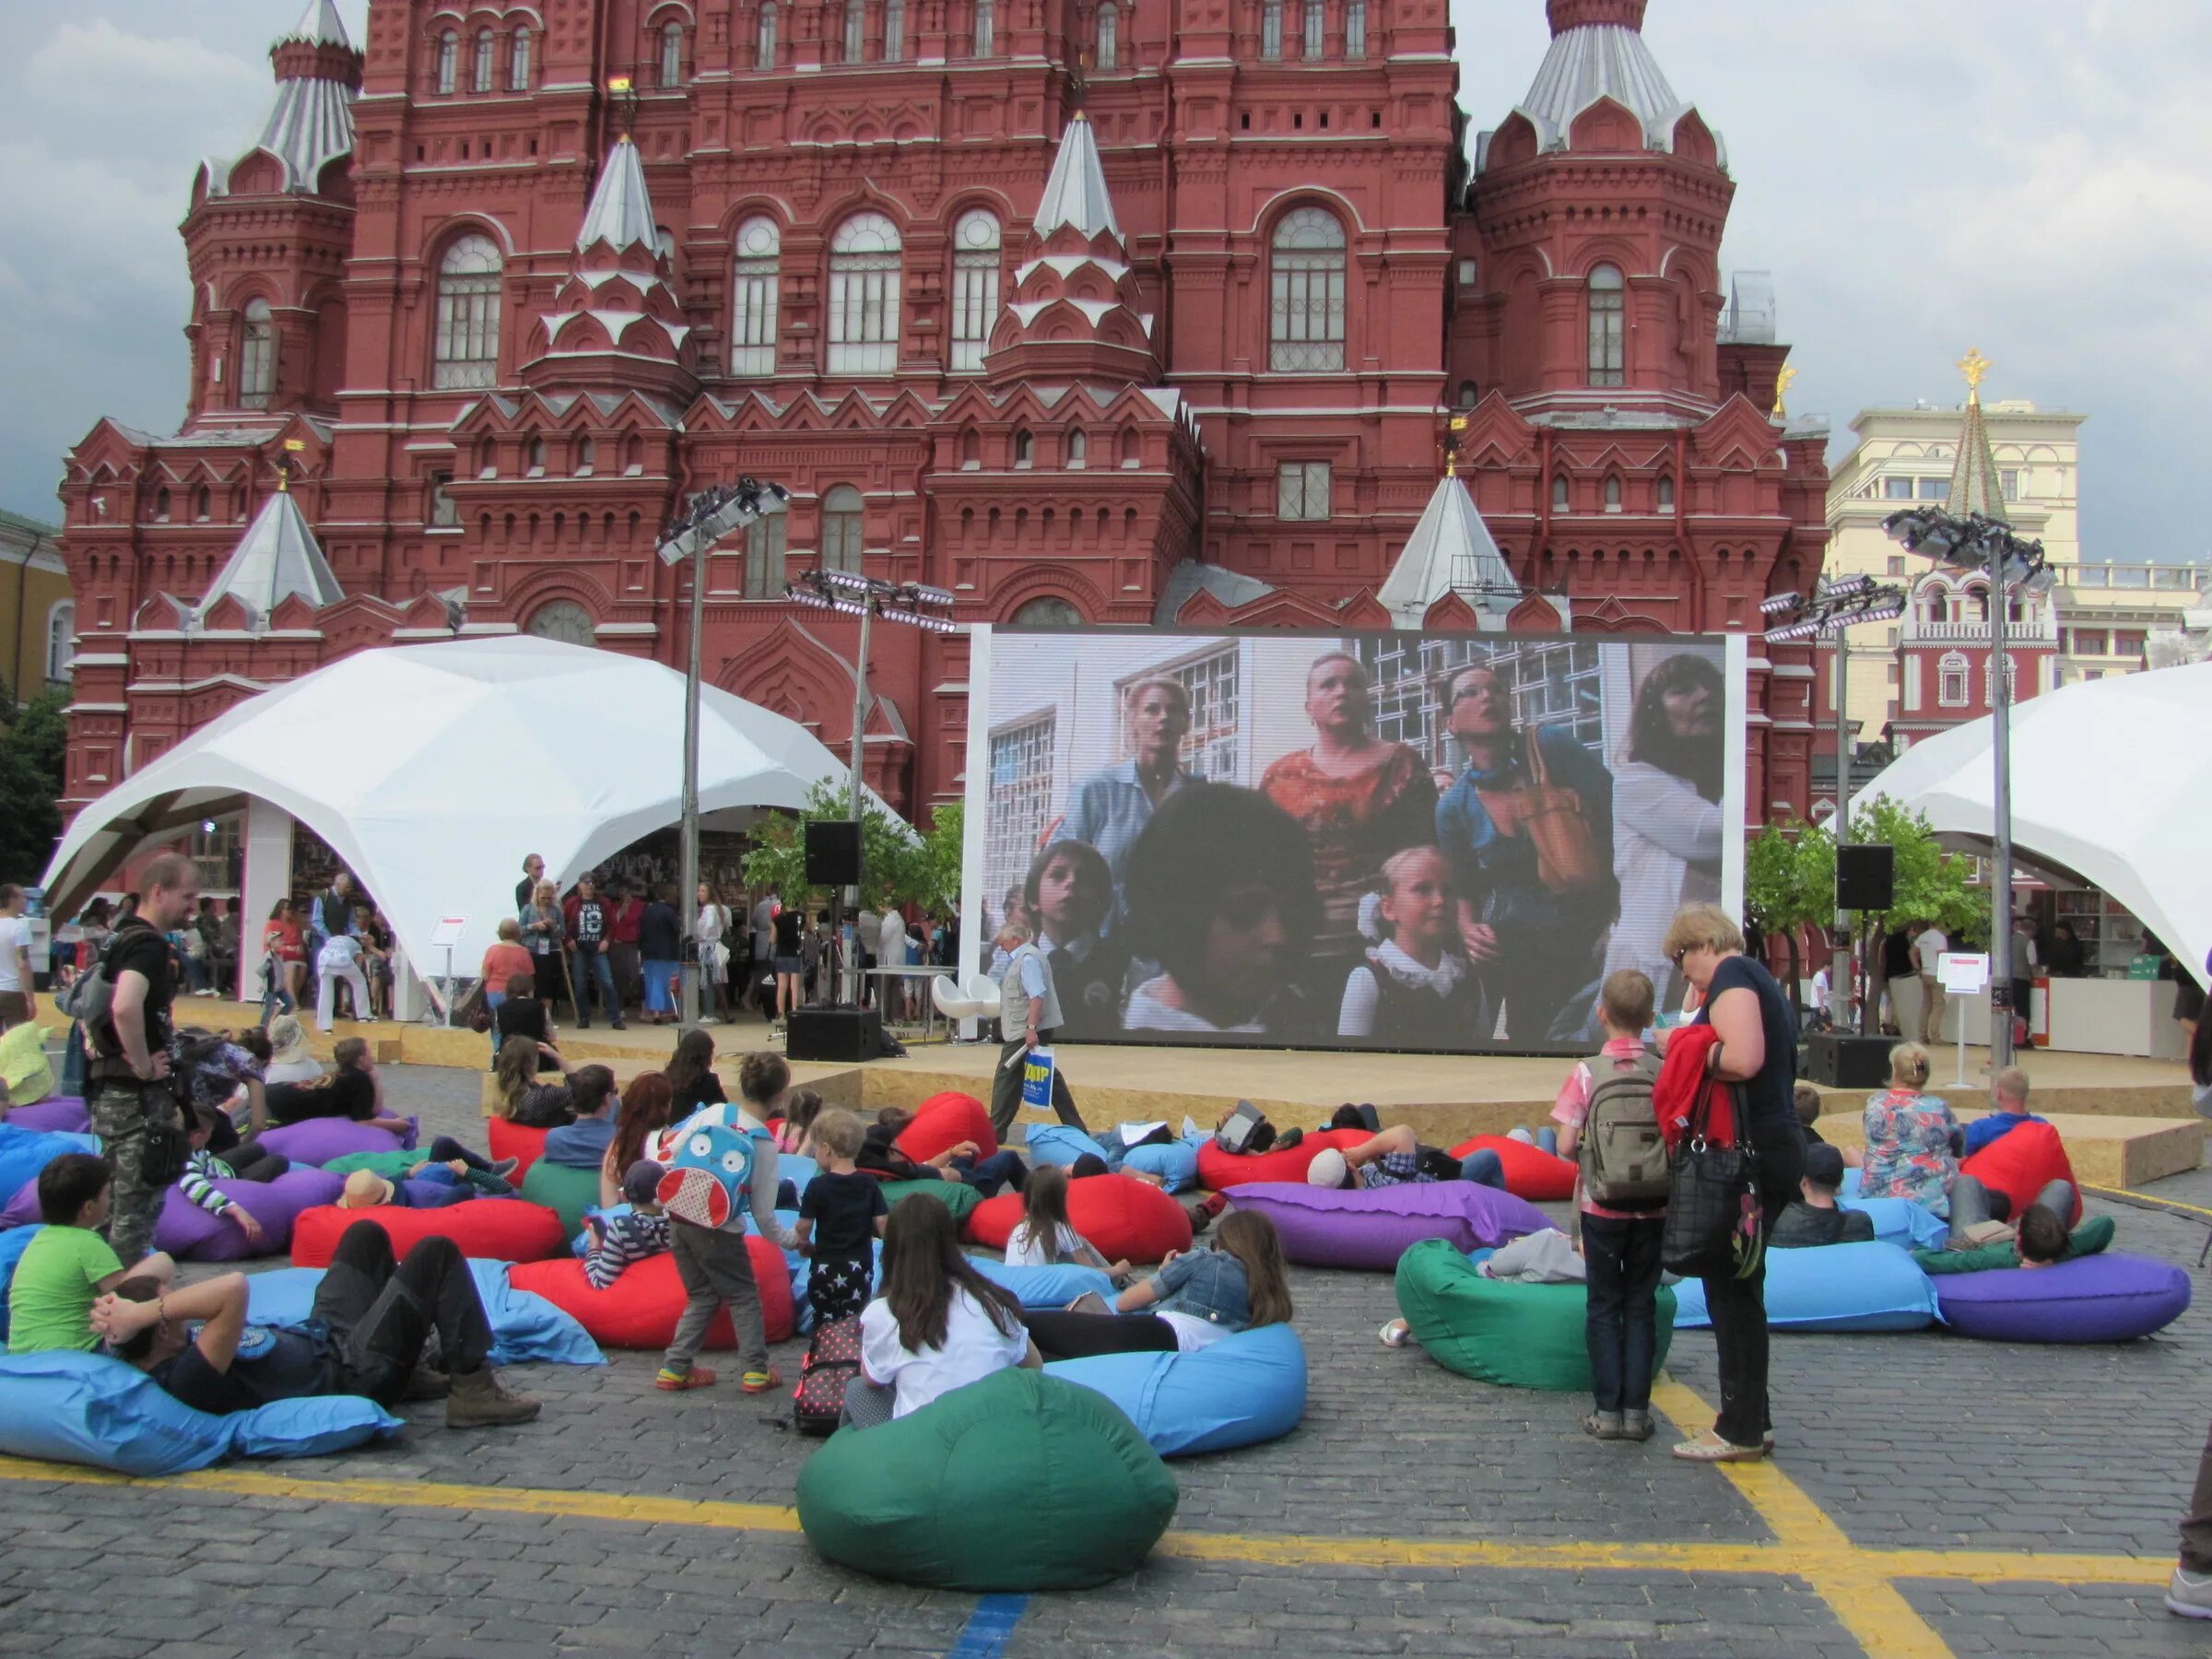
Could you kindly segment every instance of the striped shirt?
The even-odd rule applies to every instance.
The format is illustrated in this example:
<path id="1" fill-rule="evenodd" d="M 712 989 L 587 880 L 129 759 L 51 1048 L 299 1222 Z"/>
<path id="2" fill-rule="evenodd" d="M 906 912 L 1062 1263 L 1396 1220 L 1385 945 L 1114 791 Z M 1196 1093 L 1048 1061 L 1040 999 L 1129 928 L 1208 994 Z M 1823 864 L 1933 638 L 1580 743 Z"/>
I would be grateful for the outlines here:
<path id="1" fill-rule="evenodd" d="M 218 1217 L 232 1206 L 232 1200 L 214 1183 L 219 1181 L 237 1180 L 235 1170 L 204 1148 L 189 1154 L 178 1183 L 188 1201 Z"/>
<path id="2" fill-rule="evenodd" d="M 628 1268 L 670 1249 L 669 1219 L 665 1214 L 634 1213 L 606 1218 L 585 1253 L 584 1266 L 588 1281 L 594 1288 L 606 1289 Z"/>

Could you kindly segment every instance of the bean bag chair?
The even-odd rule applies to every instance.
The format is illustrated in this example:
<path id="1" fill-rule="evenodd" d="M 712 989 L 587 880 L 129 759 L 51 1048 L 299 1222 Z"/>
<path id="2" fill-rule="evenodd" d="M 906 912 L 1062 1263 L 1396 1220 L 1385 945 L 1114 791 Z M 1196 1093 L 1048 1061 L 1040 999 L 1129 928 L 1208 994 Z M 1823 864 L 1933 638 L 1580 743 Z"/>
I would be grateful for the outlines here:
<path id="1" fill-rule="evenodd" d="M 6 1082 L 8 1098 L 21 1107 L 41 1101 L 54 1091 L 57 1080 L 46 1053 L 44 1030 L 35 1021 L 27 1021 L 0 1035 L 0 1082 Z"/>
<path id="2" fill-rule="evenodd" d="M 972 1096 L 949 1090 L 924 1100 L 896 1141 L 897 1147 L 912 1160 L 924 1161 L 962 1142 L 971 1141 L 979 1146 L 981 1157 L 993 1157 L 999 1149 L 987 1108 Z"/>
<path id="3" fill-rule="evenodd" d="M 413 1147 L 413 1140 L 347 1119 L 316 1118 L 265 1129 L 258 1138 L 261 1145 L 297 1164 L 319 1167 L 331 1159 L 350 1153 L 396 1150 Z"/>
<path id="4" fill-rule="evenodd" d="M 509 1283 L 517 1290 L 537 1295 L 573 1317 L 595 1342 L 607 1348 L 664 1349 L 672 1340 L 688 1298 L 671 1254 L 663 1253 L 630 1266 L 606 1290 L 591 1287 L 581 1262 L 572 1258 L 516 1264 L 509 1272 Z M 769 1241 L 748 1235 L 747 1242 L 759 1291 L 767 1336 L 771 1343 L 790 1339 L 795 1327 L 788 1268 L 782 1253 Z M 736 1346 L 726 1309 L 712 1321 L 705 1347 L 727 1351 Z"/>
<path id="5" fill-rule="evenodd" d="M 564 1239 L 578 1232 L 583 1214 L 598 1205 L 600 1195 L 599 1169 L 558 1165 L 541 1159 L 533 1163 L 519 1183 L 524 1200 L 550 1208 L 559 1216 Z"/>
<path id="6" fill-rule="evenodd" d="M 1160 1457 L 1193 1455 L 1262 1443 L 1286 1435 L 1301 1421 L 1307 1395 L 1307 1361 L 1302 1345 L 1290 1324 L 1279 1324 L 1230 1335 L 1198 1351 L 1188 1353 L 1136 1353 L 1100 1356 L 1049 1364 L 1044 1371 L 1102 1394 L 1120 1406 Z"/>
<path id="7" fill-rule="evenodd" d="M 258 1256 L 283 1255 L 289 1247 L 298 1216 L 310 1207 L 334 1205 L 344 1188 L 344 1176 L 310 1167 L 293 1169 L 267 1182 L 235 1182 L 223 1183 L 224 1192 L 251 1214 L 263 1230 L 264 1240 L 256 1246 L 231 1218 L 216 1216 L 187 1199 L 180 1187 L 172 1184 L 165 1194 L 153 1235 L 154 1247 L 182 1261 L 236 1262 Z"/>
<path id="8" fill-rule="evenodd" d="M 8 1322 L 7 1294 L 16 1267 L 25 1249 L 41 1229 L 42 1223 L 33 1223 L 0 1234 L 0 1344 L 5 1344 Z"/>
<path id="9" fill-rule="evenodd" d="M 514 1289 L 509 1281 L 507 1263 L 471 1259 L 469 1267 L 495 1337 L 489 1362 L 498 1367 L 531 1362 L 586 1366 L 605 1364 L 605 1359 L 580 1324 L 542 1297 Z M 265 1326 L 295 1328 L 308 1322 L 324 1269 L 279 1268 L 249 1276 L 249 1322 Z"/>
<path id="10" fill-rule="evenodd" d="M 1347 1148 L 1371 1138 L 1363 1129 L 1306 1132 L 1297 1147 L 1252 1156 L 1227 1152 L 1209 1136 L 1197 1151 L 1197 1174 L 1202 1184 L 1212 1191 L 1226 1192 L 1244 1184 L 1302 1182 L 1313 1158 L 1323 1147 Z"/>
<path id="11" fill-rule="evenodd" d="M 513 1262 L 535 1262 L 567 1254 L 567 1238 L 558 1216 L 548 1207 L 516 1198 L 477 1198 L 433 1208 L 409 1208 L 388 1206 L 346 1210 L 334 1205 L 309 1208 L 300 1214 L 293 1230 L 292 1256 L 295 1266 L 327 1266 L 342 1234 L 357 1220 L 372 1220 L 387 1233 L 395 1256 L 403 1259 L 412 1245 L 429 1236 L 451 1238 L 465 1255 Z"/>
<path id="12" fill-rule="evenodd" d="M 517 1159 L 517 1165 L 510 1179 L 519 1185 L 542 1154 L 547 1130 L 520 1125 L 496 1115 L 487 1120 L 488 1154 L 494 1161 L 512 1157 Z"/>
<path id="13" fill-rule="evenodd" d="M 2190 1306 L 2192 1288 L 2189 1274 L 2176 1265 L 2131 1255 L 2105 1253 L 2035 1269 L 2007 1268 L 1938 1277 L 1934 1281 L 1938 1313 L 1945 1324 L 1963 1335 L 1992 1340 L 2075 1344 L 2126 1341 L 2163 1329 Z M 1996 1142 L 1992 1151 L 2038 1125 L 2021 1125 Z"/>
<path id="14" fill-rule="evenodd" d="M 20 1229 L 41 1222 L 42 1213 L 37 1197 L 36 1176 L 21 1182 L 4 1207 L 0 1207 L 0 1231 Z"/>
<path id="15" fill-rule="evenodd" d="M 1147 1144 L 1128 1149 L 1118 1166 L 1124 1171 L 1135 1171 L 1162 1178 L 1166 1192 L 1176 1193 L 1194 1187 L 1199 1182 L 1199 1146 L 1211 1137 Z"/>
<path id="16" fill-rule="evenodd" d="M 776 1171 L 779 1182 L 790 1182 L 797 1195 L 803 1195 L 807 1186 L 819 1171 L 819 1165 L 815 1159 L 794 1154 L 778 1153 Z"/>
<path id="17" fill-rule="evenodd" d="M 100 1143 L 96 1135 L 32 1130 L 0 1122 L 0 1190 L 15 1195 L 28 1183 L 34 1183 L 39 1172 L 54 1158 L 69 1152 L 100 1152 Z M 38 1219 L 34 1190 L 29 1219 Z"/>
<path id="18" fill-rule="evenodd" d="M 1115 1294 L 1110 1277 L 1100 1269 L 1073 1264 L 1018 1266 L 986 1256 L 969 1256 L 968 1261 L 982 1276 L 1013 1292 L 1026 1309 L 1062 1309 L 1084 1292 L 1095 1293 L 1111 1302 Z"/>
<path id="19" fill-rule="evenodd" d="M 1112 1165 L 1115 1160 L 1106 1146 L 1079 1128 L 1056 1123 L 1029 1128 L 1026 1139 L 1026 1147 L 1032 1165 L 1069 1166 L 1085 1154 L 1095 1156 Z"/>
<path id="20" fill-rule="evenodd" d="M 1068 1183 L 1069 1223 L 1110 1261 L 1159 1262 L 1169 1251 L 1188 1250 L 1193 1237 L 1189 1217 L 1179 1203 L 1161 1190 L 1134 1180 L 1110 1174 Z M 964 1236 L 971 1241 L 1002 1252 L 1025 1214 L 1022 1194 L 1008 1191 L 980 1203 L 968 1218 Z"/>
<path id="21" fill-rule="evenodd" d="M 2062 1179 L 2075 1184 L 2077 1196 L 2073 1214 L 2063 1218 L 2070 1229 L 2080 1221 L 2082 1211 L 2079 1189 L 2057 1129 L 2046 1123 L 2029 1123 L 2020 1124 L 1959 1165 L 1962 1172 L 1975 1176 L 1993 1192 L 2004 1192 L 2011 1200 L 2015 1216 L 2032 1203 L 2048 1182 Z"/>
<path id="22" fill-rule="evenodd" d="M 171 1397 L 153 1379 L 124 1361 L 102 1354 L 58 1351 L 0 1359 L 0 1453 L 18 1457 L 83 1465 L 137 1477 L 163 1476 L 206 1467 L 227 1456 L 292 1457 L 325 1454 L 397 1432 L 404 1425 L 371 1400 L 353 1396 L 324 1396 L 275 1402 L 250 1411 L 219 1416 L 202 1413 Z"/>
<path id="23" fill-rule="evenodd" d="M 1099 1392 L 1034 1371 L 1010 1368 L 946 1394 L 908 1417 L 866 1430 L 841 1430 L 810 1457 L 797 1480 L 796 1507 L 807 1540 L 824 1558 L 871 1575 L 937 1590 L 1018 1593 L 1097 1588 L 1134 1572 L 1172 1521 L 1179 1496 L 1175 1480 L 1124 1412 Z"/>
<path id="24" fill-rule="evenodd" d="M 956 1222 L 964 1223 L 983 1199 L 976 1189 L 964 1183 L 930 1179 L 907 1182 L 887 1182 L 882 1189 L 888 1205 L 894 1207 L 900 1202 L 918 1196 L 946 1205 L 952 1212 Z"/>
<path id="25" fill-rule="evenodd" d="M 1583 1285 L 1532 1285 L 1484 1278 L 1474 1262 L 1441 1240 L 1412 1245 L 1398 1264 L 1395 1280 L 1397 1301 L 1416 1340 L 1437 1362 L 1461 1374 L 1500 1385 L 1563 1392 L 1588 1392 L 1592 1386 L 1585 1335 L 1587 1293 Z M 1675 1292 L 1663 1285 L 1657 1292 L 1655 1372 L 1670 1347 L 1677 1310 Z"/>
<path id="26" fill-rule="evenodd" d="M 1914 1264 L 1908 1251 L 1894 1243 L 1876 1241 L 1769 1251 L 1766 1256 L 1765 1301 L 1769 1327 L 1804 1332 L 1890 1332 L 1924 1329 L 1936 1321 L 1937 1293 L 1928 1276 Z M 1701 1281 L 1687 1278 L 1674 1288 L 1677 1304 L 1674 1323 L 1677 1329 L 1706 1328 L 1711 1324 Z"/>
<path id="27" fill-rule="evenodd" d="M 1858 1199 L 1839 1197 L 1838 1207 L 1866 1214 L 1873 1219 L 1877 1241 L 1911 1249 L 1944 1249 L 1949 1235 L 1949 1223 L 1915 1201 L 1899 1198 Z M 1856 1170 L 1846 1172 L 1855 1181 L 1859 1173 Z"/>
<path id="28" fill-rule="evenodd" d="M 1565 1201 L 1573 1196 L 1577 1167 L 1574 1160 L 1544 1151 L 1540 1147 L 1499 1135 L 1477 1135 L 1451 1149 L 1451 1156 L 1464 1159 L 1477 1150 L 1488 1149 L 1497 1153 L 1503 1168 L 1507 1192 L 1531 1201 Z"/>
<path id="29" fill-rule="evenodd" d="M 1406 1182 L 1380 1189 L 1327 1189 L 1303 1182 L 1244 1185 L 1231 1194 L 1232 1206 L 1266 1215 L 1274 1223 L 1288 1260 L 1304 1265 L 1383 1271 L 1394 1270 L 1407 1248 L 1425 1240 L 1445 1240 L 1456 1252 L 1493 1247 L 1511 1239 L 1550 1229 L 1551 1221 L 1526 1201 L 1477 1182 Z"/>
<path id="30" fill-rule="evenodd" d="M 90 1133 L 90 1116 L 87 1101 L 76 1097 L 54 1097 L 26 1105 L 18 1105 L 6 1112 L 5 1122 L 11 1125 L 27 1130 L 87 1135 Z"/>

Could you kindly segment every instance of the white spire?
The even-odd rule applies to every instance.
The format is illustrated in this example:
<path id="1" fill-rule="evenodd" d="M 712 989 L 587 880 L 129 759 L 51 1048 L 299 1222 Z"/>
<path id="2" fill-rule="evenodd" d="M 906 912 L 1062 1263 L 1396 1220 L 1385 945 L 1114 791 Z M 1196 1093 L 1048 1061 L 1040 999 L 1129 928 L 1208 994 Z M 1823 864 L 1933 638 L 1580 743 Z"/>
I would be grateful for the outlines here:
<path id="1" fill-rule="evenodd" d="M 1451 592 L 1460 591 L 1480 615 L 1502 618 L 1521 598 L 1523 593 L 1462 480 L 1449 472 L 1441 480 L 1377 597 L 1403 626 L 1418 627 L 1433 603 Z"/>
<path id="2" fill-rule="evenodd" d="M 351 43 L 334 0 L 309 0 L 300 22 L 285 39 L 312 41 L 318 43 L 350 48 Z"/>
<path id="3" fill-rule="evenodd" d="M 1063 225 L 1071 225 L 1088 237 L 1107 230 L 1118 241 L 1123 240 L 1104 177 L 1092 125 L 1084 113 L 1078 111 L 1065 132 L 1033 224 L 1035 234 L 1041 239 Z"/>
<path id="4" fill-rule="evenodd" d="M 318 609 L 346 597 L 312 532 L 289 492 L 281 489 L 267 500 L 197 606 L 195 621 L 201 620 L 222 596 L 234 596 L 264 618 L 286 597 L 299 594 Z"/>
<path id="5" fill-rule="evenodd" d="M 636 146 L 626 134 L 618 139 L 604 166 L 575 246 L 581 252 L 604 241 L 618 253 L 636 243 L 658 253 L 658 236 L 656 221 Z"/>
<path id="6" fill-rule="evenodd" d="M 231 171 L 256 152 L 266 151 L 280 161 L 287 172 L 283 188 L 291 193 L 312 194 L 318 187 L 323 171 L 333 161 L 350 153 L 356 138 L 352 114 L 355 89 L 344 81 L 293 76 L 277 81 L 276 96 L 252 150 L 229 160 L 205 160 L 202 168 L 209 195 L 229 194 Z M 312 0 L 298 27 L 276 44 L 303 41 L 351 49 L 351 44 L 332 0 Z"/>

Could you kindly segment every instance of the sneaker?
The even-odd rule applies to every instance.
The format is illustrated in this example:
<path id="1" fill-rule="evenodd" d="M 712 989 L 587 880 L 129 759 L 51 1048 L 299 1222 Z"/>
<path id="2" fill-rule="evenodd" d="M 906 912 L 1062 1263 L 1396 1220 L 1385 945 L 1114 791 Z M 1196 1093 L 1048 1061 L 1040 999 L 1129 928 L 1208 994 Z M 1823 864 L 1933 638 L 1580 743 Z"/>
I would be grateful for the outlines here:
<path id="1" fill-rule="evenodd" d="M 515 1157 L 506 1157 L 493 1161 L 489 1173 L 503 1179 L 511 1177 L 521 1161 Z"/>
<path id="2" fill-rule="evenodd" d="M 1286 1151 L 1295 1148 L 1303 1140 L 1304 1131 L 1299 1128 L 1293 1128 L 1277 1135 L 1272 1148 L 1277 1151 Z"/>
<path id="3" fill-rule="evenodd" d="M 625 1030 L 629 1028 L 621 1018 L 617 1018 L 612 1021 L 612 1029 L 618 1031 Z"/>
<path id="4" fill-rule="evenodd" d="M 1764 1445 L 1739 1445 L 1724 1440 L 1714 1430 L 1707 1430 L 1674 1447 L 1673 1455 L 1679 1459 L 1696 1462 L 1747 1462 L 1760 1460 L 1768 1454 Z"/>
<path id="5" fill-rule="evenodd" d="M 771 1368 L 766 1371 L 747 1371 L 742 1377 L 740 1386 L 743 1394 L 755 1394 L 765 1393 L 780 1387 L 782 1380 L 778 1372 Z"/>
<path id="6" fill-rule="evenodd" d="M 663 1367 L 655 1376 L 655 1388 L 666 1392 L 680 1392 L 713 1386 L 717 1380 L 716 1373 L 708 1368 L 695 1367 L 680 1371 Z"/>
<path id="7" fill-rule="evenodd" d="M 1394 1318 L 1383 1324 L 1378 1334 L 1382 1346 L 1394 1348 L 1409 1346 L 1412 1340 L 1408 1323 L 1402 1318 Z"/>
<path id="8" fill-rule="evenodd" d="M 2164 1604 L 2170 1612 L 2180 1617 L 2201 1619 L 2212 1619 L 2212 1573 L 2191 1573 L 2178 1565 L 2170 1580 Z"/>
<path id="9" fill-rule="evenodd" d="M 592 1022 L 587 1018 L 580 1017 L 577 1022 L 579 1030 L 589 1030 Z"/>

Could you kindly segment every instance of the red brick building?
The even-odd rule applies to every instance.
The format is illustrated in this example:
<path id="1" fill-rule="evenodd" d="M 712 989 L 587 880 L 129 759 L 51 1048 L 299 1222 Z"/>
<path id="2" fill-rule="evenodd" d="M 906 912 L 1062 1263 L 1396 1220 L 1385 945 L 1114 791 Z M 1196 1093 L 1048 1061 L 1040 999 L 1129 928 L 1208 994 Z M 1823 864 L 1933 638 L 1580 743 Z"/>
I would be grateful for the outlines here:
<path id="1" fill-rule="evenodd" d="M 254 689 L 367 644 L 522 629 L 679 662 L 688 577 L 653 558 L 656 532 L 688 491 L 748 472 L 791 489 L 791 511 L 710 557 L 705 672 L 717 684 L 849 740 L 851 625 L 782 600 L 784 576 L 819 562 L 951 588 L 964 620 L 1755 630 L 1761 596 L 1813 582 L 1823 550 L 1824 431 L 1778 423 L 1772 314 L 1740 299 L 1725 322 L 1719 249 L 1733 189 L 1719 138 L 1669 85 L 1640 35 L 1644 0 L 1548 0 L 1554 40 L 1525 101 L 1477 138 L 1459 111 L 1445 0 L 372 0 L 364 48 L 315 0 L 273 54 L 277 93 L 255 147 L 199 171 L 183 229 L 193 284 L 190 406 L 172 438 L 101 423 L 68 455 L 63 494 L 79 636 L 67 796 L 76 806 Z M 964 763 L 966 641 L 886 628 L 874 638 L 870 781 L 910 810 L 958 796 Z M 1752 813 L 1805 808 L 1809 672 L 1804 653 L 1754 651 Z"/>

